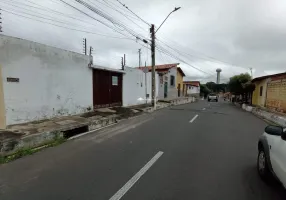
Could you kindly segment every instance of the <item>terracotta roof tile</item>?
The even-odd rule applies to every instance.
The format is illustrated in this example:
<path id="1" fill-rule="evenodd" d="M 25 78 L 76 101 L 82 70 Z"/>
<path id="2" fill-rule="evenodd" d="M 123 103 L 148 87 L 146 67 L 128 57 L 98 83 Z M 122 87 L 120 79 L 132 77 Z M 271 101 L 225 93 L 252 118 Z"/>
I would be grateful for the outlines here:
<path id="1" fill-rule="evenodd" d="M 155 68 L 156 71 L 166 71 L 174 67 L 176 67 L 181 63 L 174 63 L 172 64 L 168 64 L 156 65 Z M 185 75 L 183 71 L 180 67 L 176 68 L 181 72 L 184 77 Z M 152 66 L 147 66 L 148 70 L 150 71 L 152 70 Z M 143 70 L 145 67 L 139 67 L 139 69 Z"/>

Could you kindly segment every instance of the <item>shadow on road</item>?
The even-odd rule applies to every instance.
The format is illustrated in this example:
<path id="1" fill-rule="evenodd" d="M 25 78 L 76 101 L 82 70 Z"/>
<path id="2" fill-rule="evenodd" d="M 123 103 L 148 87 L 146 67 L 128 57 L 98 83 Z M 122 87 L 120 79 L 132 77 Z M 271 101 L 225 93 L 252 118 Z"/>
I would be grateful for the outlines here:
<path id="1" fill-rule="evenodd" d="M 286 198 L 286 191 L 283 187 L 281 183 L 274 178 L 275 177 L 271 178 L 267 182 L 263 181 L 259 176 L 255 165 L 254 165 L 247 168 L 243 172 L 243 182 L 247 190 L 251 190 L 248 194 L 247 199 L 251 200 L 254 199 L 264 200 L 268 199 L 279 200 L 285 200 Z"/>

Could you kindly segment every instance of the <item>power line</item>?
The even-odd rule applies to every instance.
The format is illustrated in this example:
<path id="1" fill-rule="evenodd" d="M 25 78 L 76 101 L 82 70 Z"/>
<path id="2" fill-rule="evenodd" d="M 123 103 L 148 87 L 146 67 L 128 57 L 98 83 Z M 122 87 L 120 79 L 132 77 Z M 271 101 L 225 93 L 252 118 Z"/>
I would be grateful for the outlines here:
<path id="1" fill-rule="evenodd" d="M 141 26 L 132 20 L 133 19 L 134 19 L 138 20 L 138 18 L 134 18 L 126 13 L 124 13 L 115 8 L 108 3 L 107 1 L 103 0 L 105 3 L 102 2 L 98 0 L 94 0 L 97 2 L 115 11 L 119 13 L 134 24 L 141 29 L 145 31 L 147 31 L 147 29 L 145 29 Z M 94 5 L 95 5 L 91 0 L 87 0 L 90 2 Z M 131 17 L 132 19 L 130 19 Z"/>
<path id="2" fill-rule="evenodd" d="M 182 62 L 191 67 L 201 72 L 209 75 L 214 75 L 212 74 L 211 74 L 200 69 L 196 67 L 191 64 L 190 64 L 184 60 L 175 56 L 171 53 L 164 49 L 162 49 L 158 47 L 156 47 L 158 51 L 160 51 L 166 55 L 167 55 L 175 59 L 180 61 L 181 62 Z"/>
<path id="3" fill-rule="evenodd" d="M 124 29 L 124 30 L 138 39 L 143 40 L 141 39 L 145 37 L 137 33 L 128 27 L 118 20 L 114 19 L 110 16 L 108 14 L 104 13 L 100 10 L 85 2 L 86 1 L 78 0 L 73 0 L 84 6 L 90 10 L 94 12 L 98 15 L 102 17 L 110 22 L 115 26 L 118 26 Z M 59 0 L 62 1 L 64 0 Z"/>
<path id="4" fill-rule="evenodd" d="M 4 11 L 11 14 L 21 17 L 36 21 L 42 22 L 43 23 L 48 24 L 59 27 L 67 29 L 76 31 L 81 32 L 92 34 L 96 35 L 103 36 L 111 38 L 122 39 L 133 40 L 135 39 L 128 38 L 124 38 L 113 36 L 106 35 L 98 33 L 82 30 L 66 27 L 55 24 L 40 20 L 28 17 L 17 13 L 11 12 L 5 9 L 5 11 L 3 8 L 3 12 Z"/>
<path id="5" fill-rule="evenodd" d="M 84 23 L 94 26 L 97 26 L 94 24 L 92 24 L 88 21 L 81 19 L 75 17 L 61 12 L 57 11 L 53 9 L 47 8 L 39 4 L 35 3 L 34 4 L 41 7 L 37 7 L 35 6 L 29 5 L 19 2 L 11 0 L 9 2 L 5 1 L 1 3 L 5 3 L 12 6 L 16 7 L 33 12 L 34 12 L 34 11 L 26 9 L 22 7 L 18 7 L 20 6 L 19 5 L 25 6 L 32 8 L 38 9 L 46 12 L 51 12 L 62 16 L 76 20 L 81 22 Z M 20 4 L 18 5 L 13 4 L 14 3 Z M 34 3 L 28 0 L 27 1 L 32 3 Z M 12 1 L 12 4 L 11 3 Z"/>
<path id="6" fill-rule="evenodd" d="M 119 3 L 133 14 L 142 21 L 149 26 L 151 26 L 150 23 L 147 22 L 140 17 L 130 9 L 124 4 L 118 0 L 115 0 Z"/>

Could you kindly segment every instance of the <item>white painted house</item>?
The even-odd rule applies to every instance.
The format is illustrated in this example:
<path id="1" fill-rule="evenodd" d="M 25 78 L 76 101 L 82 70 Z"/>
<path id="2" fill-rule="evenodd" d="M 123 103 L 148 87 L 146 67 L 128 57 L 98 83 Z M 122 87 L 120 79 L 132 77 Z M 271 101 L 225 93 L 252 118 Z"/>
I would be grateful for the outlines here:
<path id="1" fill-rule="evenodd" d="M 123 106 L 131 106 L 143 104 L 147 103 L 151 103 L 151 72 L 147 72 L 146 75 L 146 83 L 145 80 L 145 73 L 141 70 L 137 68 L 126 67 L 124 68 L 123 83 Z M 157 73 L 155 80 L 156 80 L 156 87 L 157 89 L 159 85 L 159 78 Z M 156 96 L 158 99 L 158 89 L 156 91 Z M 147 93 L 147 98 L 146 96 Z"/>
<path id="2" fill-rule="evenodd" d="M 184 81 L 184 87 L 185 91 L 184 92 L 186 96 L 199 97 L 200 95 L 200 82 L 198 81 Z"/>
<path id="3" fill-rule="evenodd" d="M 88 67 L 90 60 L 89 56 L 84 55 L 45 45 L 17 38 L 1 35 L 0 38 L 0 71 L 2 74 L 0 82 L 0 125 L 2 129 L 8 125 L 21 123 L 48 118 L 61 115 L 79 114 L 92 109 L 93 105 L 93 94 L 92 69 Z"/>
<path id="4" fill-rule="evenodd" d="M 168 99 L 173 99 L 178 98 L 179 94 L 181 93 L 181 89 L 183 84 L 183 76 L 185 76 L 185 75 L 180 67 L 178 67 L 179 63 L 174 63 L 176 64 L 170 64 L 156 65 L 155 67 L 156 73 L 159 77 L 159 85 L 156 89 L 158 92 L 158 98 L 159 100 Z M 149 72 L 151 72 L 152 67 L 148 65 L 147 69 L 148 67 Z M 140 67 L 140 69 L 144 70 L 144 67 Z"/>

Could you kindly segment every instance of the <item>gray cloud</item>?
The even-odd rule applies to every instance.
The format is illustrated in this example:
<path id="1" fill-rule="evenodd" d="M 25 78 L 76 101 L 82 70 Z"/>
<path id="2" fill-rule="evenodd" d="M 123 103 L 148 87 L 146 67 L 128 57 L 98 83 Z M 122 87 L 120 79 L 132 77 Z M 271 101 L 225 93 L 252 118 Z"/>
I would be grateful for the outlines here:
<path id="1" fill-rule="evenodd" d="M 174 12 L 157 33 L 158 45 L 166 49 L 181 60 L 169 57 L 157 51 L 156 58 L 156 63 L 160 64 L 172 62 L 180 62 L 183 69 L 192 79 L 209 80 L 215 81 L 215 68 L 222 68 L 222 77 L 226 80 L 233 74 L 249 72 L 249 67 L 253 68 L 254 76 L 276 73 L 285 71 L 286 55 L 286 29 L 285 25 L 286 19 L 286 2 L 281 0 L 163 0 L 121 0 L 131 9 L 145 20 L 158 26 L 174 7 L 182 6 L 181 10 Z M 88 45 L 94 47 L 94 59 L 96 63 L 119 69 L 122 55 L 127 54 L 127 65 L 132 66 L 138 66 L 138 49 L 142 48 L 142 60 L 150 64 L 150 51 L 134 41 L 130 40 L 112 38 L 65 29 L 45 24 L 13 15 L 3 11 L 3 26 L 4 34 L 15 36 L 82 53 L 82 38 L 87 37 Z M 17 0 L 0 0 L 1 8 L 26 16 L 23 12 L 35 14 L 39 13 L 46 17 L 64 22 L 68 25 L 34 17 L 29 17 L 63 26 L 116 37 L 126 37 L 116 32 L 63 4 L 58 0 L 29 0 L 40 5 L 65 13 L 82 20 L 76 20 L 52 13 L 22 5 L 23 1 Z M 114 0 L 86 0 L 86 2 L 93 3 L 99 9 L 111 15 L 144 37 L 149 38 L 149 27 L 129 12 Z M 98 19 L 108 24 L 108 21 L 86 9 L 83 10 Z M 180 51 L 180 55 L 174 52 L 161 42 L 163 42 Z M 201 72 L 182 62 L 183 60 L 207 73 Z M 82 9 L 84 8 L 70 0 L 67 1 Z M 113 7 L 126 15 L 124 16 L 109 7 Z M 7 2 L 17 5 L 22 8 L 8 5 Z M 26 4 L 38 7 L 38 5 L 24 2 Z M 226 62 L 221 64 L 218 60 Z M 21 9 L 25 8 L 31 11 Z M 136 23 L 131 22 L 128 18 Z"/>

